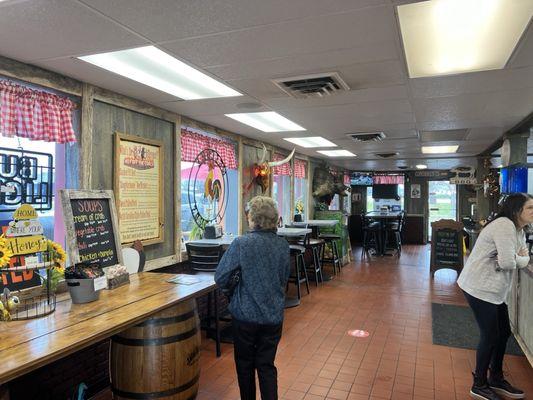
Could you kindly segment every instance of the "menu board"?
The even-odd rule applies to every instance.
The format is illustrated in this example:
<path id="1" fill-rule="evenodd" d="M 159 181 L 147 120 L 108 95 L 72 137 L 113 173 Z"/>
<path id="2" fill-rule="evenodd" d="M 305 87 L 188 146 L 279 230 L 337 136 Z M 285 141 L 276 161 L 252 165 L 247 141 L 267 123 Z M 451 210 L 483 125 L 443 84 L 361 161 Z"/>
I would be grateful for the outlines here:
<path id="1" fill-rule="evenodd" d="M 437 270 L 443 268 L 448 268 L 453 269 L 459 272 L 463 266 L 463 239 L 462 224 L 458 222 L 449 220 L 443 220 L 432 223 L 431 261 L 431 270 L 433 273 Z"/>
<path id="2" fill-rule="evenodd" d="M 70 264 L 81 262 L 96 263 L 104 267 L 111 266 L 122 262 L 121 248 L 116 245 L 121 242 L 119 238 L 113 191 L 93 191 L 61 190 L 61 196 L 67 235 Z"/>
<path id="3" fill-rule="evenodd" d="M 123 243 L 130 243 L 140 239 L 144 245 L 163 242 L 163 195 L 162 164 L 162 142 L 156 141 L 134 136 L 117 133 L 115 135 L 115 170 L 114 191 L 117 203 L 118 217 L 120 224 L 120 235 Z"/>

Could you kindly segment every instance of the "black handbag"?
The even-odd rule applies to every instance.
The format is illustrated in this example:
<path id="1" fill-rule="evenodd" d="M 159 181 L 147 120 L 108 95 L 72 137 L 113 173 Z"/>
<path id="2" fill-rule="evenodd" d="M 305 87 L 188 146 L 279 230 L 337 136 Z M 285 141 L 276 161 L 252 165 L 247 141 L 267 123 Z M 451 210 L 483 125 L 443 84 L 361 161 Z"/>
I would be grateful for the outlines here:
<path id="1" fill-rule="evenodd" d="M 229 278 L 228 282 L 226 286 L 221 288 L 222 293 L 228 297 L 230 299 L 233 295 L 235 290 L 239 283 L 241 279 L 241 269 L 240 267 L 233 271 Z"/>

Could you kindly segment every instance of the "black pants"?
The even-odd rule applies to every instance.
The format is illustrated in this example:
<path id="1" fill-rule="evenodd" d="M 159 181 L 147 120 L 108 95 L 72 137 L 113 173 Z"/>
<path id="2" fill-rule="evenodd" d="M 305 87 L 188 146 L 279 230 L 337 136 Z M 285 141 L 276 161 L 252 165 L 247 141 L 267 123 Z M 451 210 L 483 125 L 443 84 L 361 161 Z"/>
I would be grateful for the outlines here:
<path id="1" fill-rule="evenodd" d="M 234 347 L 234 354 L 241 398 L 241 400 L 256 400 L 255 370 L 257 370 L 261 395 L 261 400 L 278 400 L 277 387 L 277 370 L 274 363 L 277 347 L 281 337 L 282 329 L 282 324 L 276 325 L 264 325 L 240 321 L 232 319 Z"/>
<path id="2" fill-rule="evenodd" d="M 503 361 L 507 342 L 511 332 L 507 305 L 504 303 L 497 305 L 479 299 L 464 292 L 466 298 L 473 311 L 480 330 L 480 339 L 477 350 L 476 359 L 476 377 L 486 379 L 489 365 L 493 373 L 501 373 L 503 368 Z"/>

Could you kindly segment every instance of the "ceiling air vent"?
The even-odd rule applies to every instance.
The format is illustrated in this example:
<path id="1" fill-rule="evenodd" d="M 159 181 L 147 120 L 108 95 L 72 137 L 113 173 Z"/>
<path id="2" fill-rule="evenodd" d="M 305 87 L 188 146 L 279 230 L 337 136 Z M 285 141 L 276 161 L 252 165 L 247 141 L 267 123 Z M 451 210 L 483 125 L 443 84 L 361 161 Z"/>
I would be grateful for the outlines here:
<path id="1" fill-rule="evenodd" d="M 355 133 L 347 134 L 348 137 L 357 142 L 366 142 L 377 141 L 381 142 L 386 136 L 383 132 L 363 132 L 359 133 Z"/>
<path id="2" fill-rule="evenodd" d="M 385 159 L 393 157 L 399 154 L 398 152 L 392 152 L 388 153 L 376 153 L 376 156 L 380 157 Z"/>
<path id="3" fill-rule="evenodd" d="M 303 98 L 322 97 L 329 96 L 341 91 L 346 91 L 350 89 L 348 85 L 343 81 L 339 74 L 335 72 L 328 73 L 316 74 L 276 79 L 271 81 L 279 87 L 279 88 L 289 95 L 296 98 Z"/>

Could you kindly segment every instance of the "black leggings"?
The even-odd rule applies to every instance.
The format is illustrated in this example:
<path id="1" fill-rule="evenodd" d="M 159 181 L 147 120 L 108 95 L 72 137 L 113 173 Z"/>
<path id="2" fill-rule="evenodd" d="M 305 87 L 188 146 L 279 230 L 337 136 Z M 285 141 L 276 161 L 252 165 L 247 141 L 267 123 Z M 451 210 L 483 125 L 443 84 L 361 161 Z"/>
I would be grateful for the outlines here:
<path id="1" fill-rule="evenodd" d="M 233 328 L 234 350 L 234 355 L 240 392 L 241 400 L 256 400 L 255 370 L 257 371 L 261 395 L 262 400 L 278 400 L 277 385 L 277 370 L 274 363 L 277 347 L 281 337 L 282 331 L 282 324 L 276 325 L 265 325 L 239 321 L 234 318 L 232 321 Z"/>
<path id="2" fill-rule="evenodd" d="M 480 339 L 477 350 L 476 359 L 476 377 L 486 379 L 489 366 L 490 366 L 492 373 L 501 373 L 503 368 L 503 362 L 507 341 L 511 334 L 508 310 L 506 303 L 498 304 L 494 304 L 478 299 L 463 291 L 468 302 L 473 311 L 480 330 Z"/>

